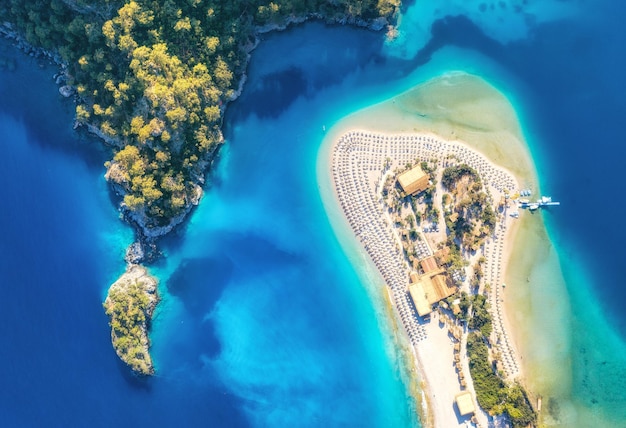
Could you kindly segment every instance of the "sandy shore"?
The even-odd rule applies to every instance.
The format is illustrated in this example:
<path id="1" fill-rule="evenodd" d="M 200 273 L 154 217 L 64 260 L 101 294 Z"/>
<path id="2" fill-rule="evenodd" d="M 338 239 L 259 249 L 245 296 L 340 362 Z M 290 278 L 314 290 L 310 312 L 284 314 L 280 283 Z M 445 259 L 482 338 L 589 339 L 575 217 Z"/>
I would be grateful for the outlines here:
<path id="1" fill-rule="evenodd" d="M 478 152 L 459 142 L 446 141 L 431 134 L 377 134 L 366 131 L 351 131 L 339 138 L 331 150 L 330 172 L 332 176 L 335 200 L 341 207 L 355 235 L 377 268 L 389 288 L 397 315 L 414 350 L 422 375 L 428 386 L 426 396 L 428 410 L 433 416 L 436 426 L 448 427 L 461 426 L 469 419 L 458 414 L 453 405 L 455 396 L 464 390 L 455 366 L 453 348 L 455 344 L 451 332 L 458 327 L 442 317 L 439 321 L 436 316 L 428 322 L 418 318 L 412 306 L 408 292 L 409 267 L 399 251 L 400 243 L 385 212 L 380 193 L 385 162 L 391 161 L 390 170 L 414 160 L 438 159 L 443 166 L 448 162 L 447 157 L 453 154 L 461 163 L 467 163 L 478 171 L 495 201 L 504 197 L 505 192 L 514 193 L 519 187 L 512 174 L 490 162 Z M 511 380 L 520 376 L 520 370 L 513 343 L 505 327 L 503 300 L 500 289 L 506 265 L 505 255 L 507 230 L 514 221 L 505 211 L 492 237 L 488 240 L 483 254 L 486 258 L 486 282 L 493 284 L 490 294 L 494 317 L 494 327 L 498 349 L 501 354 L 505 373 Z M 468 382 L 468 390 L 472 390 L 465 352 L 460 352 L 463 376 Z M 477 414 L 478 419 L 487 427 L 487 414 Z M 457 344 L 463 348 L 465 338 Z"/>
<path id="2" fill-rule="evenodd" d="M 393 162 L 391 169 L 419 158 L 443 158 L 450 152 L 477 169 L 490 188 L 495 201 L 507 189 L 512 192 L 520 188 L 533 187 L 536 191 L 536 174 L 512 107 L 501 94 L 478 78 L 466 75 L 444 76 L 447 84 L 428 83 L 384 103 L 362 111 L 343 120 L 329 131 L 321 151 L 318 166 L 318 176 L 327 211 L 341 241 L 346 240 L 346 229 L 361 243 L 362 258 L 371 260 L 389 289 L 397 317 L 414 351 L 419 380 L 426 381 L 422 399 L 427 410 L 422 420 L 439 427 L 463 426 L 468 419 L 458 415 L 453 397 L 462 390 L 454 364 L 453 343 L 448 332 L 448 326 L 436 316 L 429 322 L 420 321 L 412 310 L 407 292 L 408 269 L 398 249 L 392 228 L 385 221 L 377 195 L 384 163 L 387 157 Z M 486 246 L 486 282 L 492 284 L 490 299 L 494 316 L 494 326 L 507 377 L 525 382 L 518 346 L 519 342 L 507 313 L 506 293 L 502 286 L 507 276 L 507 268 L 521 222 L 505 215 Z M 487 414 L 477 412 L 479 425 L 488 426 Z M 466 380 L 471 380 L 466 359 L 462 358 L 461 363 Z M 466 389 L 474 392 L 470 381 Z M 461 355 L 465 355 L 463 339 Z"/>

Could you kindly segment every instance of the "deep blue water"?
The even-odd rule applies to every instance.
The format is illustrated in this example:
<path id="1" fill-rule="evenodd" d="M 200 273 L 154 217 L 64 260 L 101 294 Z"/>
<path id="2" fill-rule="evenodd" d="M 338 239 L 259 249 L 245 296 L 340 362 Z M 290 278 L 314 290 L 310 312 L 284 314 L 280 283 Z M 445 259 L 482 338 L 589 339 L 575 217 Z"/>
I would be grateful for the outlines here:
<path id="1" fill-rule="evenodd" d="M 323 125 L 329 126 L 347 114 L 405 90 L 429 76 L 459 67 L 484 76 L 514 100 L 537 162 L 544 190 L 562 201 L 565 209 L 547 214 L 551 234 L 561 254 L 568 286 L 575 300 L 576 286 L 590 289 L 621 336 L 626 335 L 626 318 L 620 309 L 624 294 L 619 261 L 625 258 L 626 229 L 621 226 L 624 151 L 620 120 L 626 116 L 625 93 L 626 57 L 621 52 L 626 36 L 622 20 L 626 7 L 607 0 L 588 5 L 583 2 L 525 2 L 507 4 L 438 2 L 432 29 L 418 29 L 417 4 L 408 8 L 401 39 L 394 45 L 384 45 L 382 35 L 312 23 L 281 34 L 267 36 L 253 56 L 244 95 L 228 109 L 225 131 L 228 140 L 202 203 L 184 229 L 161 244 L 166 256 L 151 268 L 159 276 L 164 299 L 155 319 L 152 340 L 158 375 L 144 382 L 132 377 L 110 348 L 108 323 L 101 306 L 108 285 L 123 269 L 123 253 L 133 234 L 119 219 L 102 174 L 107 153 L 95 142 L 71 131 L 71 106 L 61 100 L 51 79 L 54 69 L 42 67 L 2 46 L 0 53 L 19 57 L 17 72 L 0 72 L 0 187 L 2 238 L 0 242 L 0 337 L 4 341 L 0 351 L 0 426 L 407 426 L 417 424 L 396 355 L 367 292 L 333 236 L 316 189 L 315 163 Z M 575 387 L 583 400 L 623 416 L 623 390 L 616 394 L 602 378 L 613 373 L 597 371 L 598 359 L 590 360 L 583 350 L 597 342 L 583 322 L 574 325 L 585 339 L 575 339 Z M 559 15 L 547 6 L 572 6 L 574 13 Z"/>
<path id="2" fill-rule="evenodd" d="M 123 269 L 123 252 L 133 235 L 118 217 L 102 175 L 107 152 L 86 137 L 78 138 L 71 130 L 71 106 L 62 102 L 51 79 L 53 70 L 21 58 L 17 72 L 1 74 L 1 138 L 7 151 L 0 165 L 3 201 L 7 201 L 2 214 L 3 234 L 0 279 L 7 308 L 1 312 L 1 335 L 12 346 L 4 346 L 0 354 L 4 387 L 0 397 L 0 425 L 9 426 L 95 426 L 348 426 L 362 419 L 365 426 L 409 426 L 417 423 L 413 404 L 401 379 L 401 369 L 393 349 L 384 340 L 368 296 L 338 245 L 328 225 L 315 183 L 316 138 L 321 137 L 321 124 L 306 129 L 307 110 L 289 110 L 294 127 L 284 127 L 285 114 L 300 95 L 299 72 L 279 72 L 282 79 L 251 79 L 250 88 L 286 83 L 282 94 L 260 117 L 252 110 L 232 108 L 242 118 L 228 131 L 231 141 L 224 151 L 211 188 L 185 231 L 162 244 L 167 257 L 152 267 L 162 280 L 163 302 L 154 320 L 153 350 L 158 372 L 154 379 L 139 381 L 121 364 L 111 348 L 107 320 L 100 306 L 108 286 Z M 328 77 L 338 82 L 347 70 L 361 65 L 363 51 L 375 52 L 382 42 L 377 35 L 333 29 L 321 44 L 333 61 L 348 62 Z M 334 83 L 324 80 L 322 64 L 318 69 L 319 90 Z M 331 46 L 331 39 L 341 34 L 346 36 L 345 45 Z M 308 28 L 306 36 L 322 30 L 320 26 Z M 302 61 L 318 54 L 312 47 Z M 312 68 L 305 75 L 309 85 Z"/>

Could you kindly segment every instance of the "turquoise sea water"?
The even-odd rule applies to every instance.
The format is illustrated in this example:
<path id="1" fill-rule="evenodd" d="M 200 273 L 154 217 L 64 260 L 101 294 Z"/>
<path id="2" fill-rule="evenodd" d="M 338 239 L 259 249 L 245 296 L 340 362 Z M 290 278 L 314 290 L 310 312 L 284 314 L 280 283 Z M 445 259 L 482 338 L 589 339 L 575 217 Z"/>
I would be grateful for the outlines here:
<path id="1" fill-rule="evenodd" d="M 245 92 L 228 110 L 225 127 L 226 143 L 206 193 L 187 225 L 161 244 L 165 257 L 150 268 L 160 278 L 163 300 L 154 320 L 152 338 L 157 377 L 141 381 L 130 375 L 111 349 L 107 321 L 101 307 L 108 286 L 123 269 L 123 252 L 133 233 L 120 221 L 102 175 L 106 154 L 92 139 L 80 138 L 71 130 L 71 106 L 61 100 L 51 79 L 52 71 L 3 47 L 1 53 L 18 56 L 18 71 L 0 73 L 0 188 L 2 236 L 0 243 L 0 336 L 5 344 L 0 348 L 0 426 L 418 426 L 413 400 L 408 397 L 404 369 L 393 345 L 376 284 L 363 284 L 334 237 L 319 197 L 315 167 L 323 130 L 350 113 L 390 97 L 442 72 L 461 69 L 484 76 L 512 99 L 521 116 L 541 177 L 543 189 L 561 200 L 568 209 L 549 213 L 547 221 L 559 253 L 572 304 L 587 302 L 592 310 L 574 317 L 571 355 L 575 398 L 593 411 L 614 414 L 615 426 L 626 426 L 624 387 L 612 380 L 623 372 L 623 338 L 626 322 L 616 296 L 622 297 L 619 269 L 607 262 L 606 252 L 618 260 L 623 254 L 624 230 L 615 226 L 615 216 L 605 217 L 586 207 L 590 199 L 610 201 L 620 213 L 619 188 L 619 165 L 624 158 L 617 124 L 626 109 L 622 98 L 624 61 L 618 54 L 625 36 L 616 21 L 620 15 L 610 2 L 494 2 L 438 1 L 433 9 L 420 2 L 407 6 L 397 42 L 385 43 L 382 34 L 312 23 L 266 38 L 253 55 Z M 611 331 L 584 322 L 593 315 L 594 323 L 608 323 Z M 605 248 L 601 254 L 588 248 Z"/>

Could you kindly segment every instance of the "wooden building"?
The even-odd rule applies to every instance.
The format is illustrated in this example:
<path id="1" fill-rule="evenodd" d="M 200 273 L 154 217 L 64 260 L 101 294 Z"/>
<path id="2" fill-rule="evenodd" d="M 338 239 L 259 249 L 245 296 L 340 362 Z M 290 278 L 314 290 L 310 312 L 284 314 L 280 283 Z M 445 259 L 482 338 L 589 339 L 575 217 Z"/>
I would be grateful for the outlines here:
<path id="1" fill-rule="evenodd" d="M 405 172 L 398 176 L 398 181 L 404 192 L 408 195 L 415 195 L 427 189 L 429 185 L 429 176 L 423 171 L 419 165 Z"/>
<path id="2" fill-rule="evenodd" d="M 410 273 L 411 283 L 409 286 L 409 293 L 417 310 L 419 316 L 424 316 L 429 314 L 432 310 L 432 305 L 452 295 L 457 289 L 443 268 L 439 268 L 436 264 L 432 266 L 434 259 L 428 260 L 428 272 L 420 276 L 415 273 Z"/>
<path id="3" fill-rule="evenodd" d="M 425 274 L 435 271 L 439 269 L 439 267 L 436 260 L 434 256 L 430 256 L 426 258 L 421 260 L 420 263 L 422 269 Z"/>

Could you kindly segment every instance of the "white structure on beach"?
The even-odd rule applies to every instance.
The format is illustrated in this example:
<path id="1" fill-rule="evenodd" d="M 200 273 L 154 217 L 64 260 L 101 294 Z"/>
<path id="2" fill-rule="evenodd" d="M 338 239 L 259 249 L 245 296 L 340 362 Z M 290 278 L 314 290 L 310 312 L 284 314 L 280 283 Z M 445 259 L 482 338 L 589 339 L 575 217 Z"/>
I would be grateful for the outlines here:
<path id="1" fill-rule="evenodd" d="M 464 392 L 459 394 L 455 398 L 456 404 L 460 415 L 464 416 L 469 415 L 475 413 L 475 407 L 473 403 L 473 398 L 470 392 Z"/>

